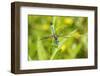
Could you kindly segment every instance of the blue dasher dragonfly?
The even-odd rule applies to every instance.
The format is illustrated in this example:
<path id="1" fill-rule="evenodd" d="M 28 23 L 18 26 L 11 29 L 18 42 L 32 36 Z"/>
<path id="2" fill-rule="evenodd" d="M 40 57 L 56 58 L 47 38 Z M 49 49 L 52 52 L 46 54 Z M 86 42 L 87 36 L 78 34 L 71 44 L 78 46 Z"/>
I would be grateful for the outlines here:
<path id="1" fill-rule="evenodd" d="M 73 37 L 68 35 L 66 36 L 65 36 L 61 34 L 57 35 L 55 30 L 55 26 L 54 26 L 56 21 L 56 17 L 53 17 L 53 21 L 50 23 L 51 35 L 47 36 L 46 36 L 40 39 L 42 40 L 50 38 L 52 38 L 54 44 L 52 45 L 58 46 L 59 44 L 59 37 L 68 38 L 69 37 Z M 77 31 L 78 30 L 75 30 L 71 32 L 71 34 Z M 64 29 L 65 29 L 65 28 L 64 27 Z"/>

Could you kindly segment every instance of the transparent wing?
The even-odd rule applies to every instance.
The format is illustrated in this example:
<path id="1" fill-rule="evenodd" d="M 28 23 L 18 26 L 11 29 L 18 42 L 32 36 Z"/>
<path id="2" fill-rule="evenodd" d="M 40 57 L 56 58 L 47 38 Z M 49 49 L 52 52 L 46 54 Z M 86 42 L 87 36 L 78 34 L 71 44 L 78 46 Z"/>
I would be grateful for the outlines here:
<path id="1" fill-rule="evenodd" d="M 63 34 L 56 35 L 59 37 L 64 37 L 65 38 L 72 37 L 72 33 L 73 35 L 77 30 L 78 29 L 75 30 L 70 33 L 66 35 L 61 35 Z"/>
<path id="2" fill-rule="evenodd" d="M 53 38 L 53 35 L 49 35 L 49 36 L 42 37 L 41 40 L 52 38 Z"/>

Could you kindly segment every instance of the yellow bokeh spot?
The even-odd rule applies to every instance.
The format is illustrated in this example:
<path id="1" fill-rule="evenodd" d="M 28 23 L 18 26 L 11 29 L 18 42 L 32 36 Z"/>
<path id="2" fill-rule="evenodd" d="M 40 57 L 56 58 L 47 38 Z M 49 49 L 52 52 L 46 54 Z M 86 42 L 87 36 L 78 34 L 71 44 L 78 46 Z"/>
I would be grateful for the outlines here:
<path id="1" fill-rule="evenodd" d="M 62 45 L 61 50 L 62 53 L 66 48 L 66 45 Z"/>
<path id="2" fill-rule="evenodd" d="M 73 19 L 71 18 L 65 18 L 64 21 L 65 24 L 72 25 L 73 23 Z"/>
<path id="3" fill-rule="evenodd" d="M 47 29 L 48 31 L 49 27 L 47 24 L 43 24 L 45 25 L 42 25 L 42 29 L 46 31 Z"/>
<path id="4" fill-rule="evenodd" d="M 80 33 L 79 32 L 75 32 L 74 35 L 74 36 L 76 39 L 80 38 Z"/>

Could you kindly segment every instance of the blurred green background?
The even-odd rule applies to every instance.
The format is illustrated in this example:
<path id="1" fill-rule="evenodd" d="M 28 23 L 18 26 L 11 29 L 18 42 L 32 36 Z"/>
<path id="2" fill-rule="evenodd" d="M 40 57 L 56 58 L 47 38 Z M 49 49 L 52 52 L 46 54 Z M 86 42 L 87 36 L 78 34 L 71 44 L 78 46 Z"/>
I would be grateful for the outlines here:
<path id="1" fill-rule="evenodd" d="M 72 59 L 87 58 L 88 56 L 88 17 L 84 17 L 70 16 L 51 16 L 35 15 L 28 15 L 28 60 L 50 60 L 67 59 Z M 50 36 L 52 31 L 50 27 L 51 24 L 51 22 L 54 27 L 55 34 L 58 35 L 58 41 L 59 41 L 57 46 L 54 45 L 55 42 L 53 38 L 51 37 Z M 53 17 L 55 20 L 55 22 L 53 22 Z M 44 37 L 49 37 L 47 38 Z"/>

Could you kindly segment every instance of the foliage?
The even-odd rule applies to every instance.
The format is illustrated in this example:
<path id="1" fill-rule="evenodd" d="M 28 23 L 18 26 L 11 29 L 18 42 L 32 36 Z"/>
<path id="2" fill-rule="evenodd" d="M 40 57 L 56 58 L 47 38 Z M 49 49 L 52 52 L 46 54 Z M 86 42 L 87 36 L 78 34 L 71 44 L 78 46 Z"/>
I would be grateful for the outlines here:
<path id="1" fill-rule="evenodd" d="M 47 60 L 64 59 L 72 59 L 83 58 L 87 58 L 88 52 L 88 18 L 86 17 L 69 16 L 50 16 L 34 15 L 28 15 L 28 59 L 31 60 Z M 58 41 L 58 46 L 55 41 L 55 38 L 52 37 L 52 34 L 53 30 L 52 30 L 50 25 L 51 25 L 52 22 L 52 27 L 54 27 L 55 34 L 57 35 Z"/>

